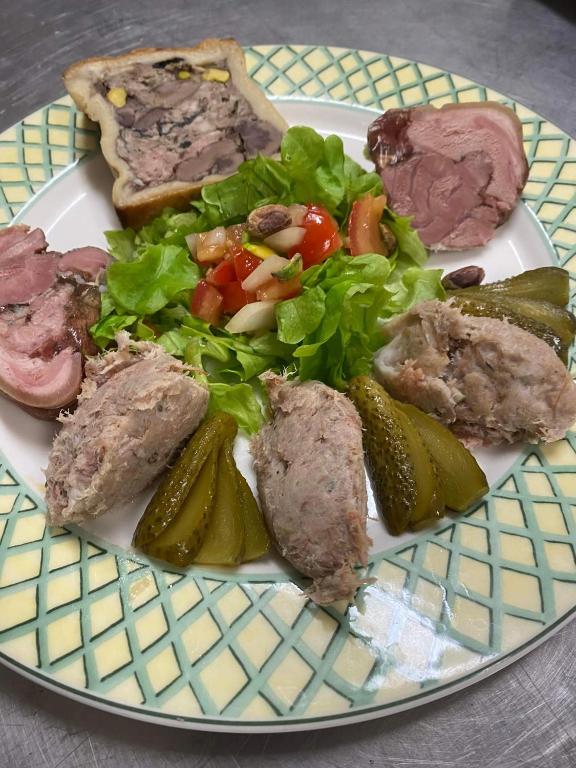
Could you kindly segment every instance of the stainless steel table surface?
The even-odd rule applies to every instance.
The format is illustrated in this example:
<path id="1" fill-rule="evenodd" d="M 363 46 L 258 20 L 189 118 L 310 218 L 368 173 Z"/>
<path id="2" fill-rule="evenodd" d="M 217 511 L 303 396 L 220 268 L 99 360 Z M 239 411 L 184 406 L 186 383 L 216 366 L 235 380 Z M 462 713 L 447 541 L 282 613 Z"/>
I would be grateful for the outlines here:
<path id="1" fill-rule="evenodd" d="M 209 36 L 234 36 L 243 44 L 270 43 L 320 43 L 379 51 L 427 62 L 485 83 L 529 106 L 572 134 L 576 133 L 576 2 L 556 0 L 317 0 L 205 0 L 129 0 L 113 2 L 85 0 L 0 0 L 0 131 L 64 92 L 58 75 L 72 61 L 92 55 L 117 52 L 138 46 L 188 44 Z M 107 714 L 58 696 L 0 666 L 0 768 L 165 768 L 169 766 L 244 767 L 307 765 L 316 768 L 414 768 L 419 767 L 506 768 L 533 766 L 540 768 L 576 768 L 576 626 L 574 622 L 514 665 L 462 692 L 417 709 L 364 724 L 299 734 L 261 735 L 208 734 L 150 725 Z"/>

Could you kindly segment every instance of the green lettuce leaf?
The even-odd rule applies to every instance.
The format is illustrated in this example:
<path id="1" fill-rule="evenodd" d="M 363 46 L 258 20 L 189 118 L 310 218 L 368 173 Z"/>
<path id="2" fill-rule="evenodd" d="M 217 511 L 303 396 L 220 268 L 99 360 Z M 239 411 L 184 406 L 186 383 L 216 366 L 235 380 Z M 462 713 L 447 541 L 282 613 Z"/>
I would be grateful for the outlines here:
<path id="1" fill-rule="evenodd" d="M 254 352 L 263 356 L 278 358 L 282 360 L 289 359 L 294 347 L 281 341 L 278 337 L 277 333 L 272 331 L 263 334 L 255 336 L 249 340 L 249 345 Z"/>
<path id="2" fill-rule="evenodd" d="M 343 157 L 342 140 L 335 136 L 330 136 L 325 140 L 311 128 L 300 126 L 292 127 L 286 134 L 281 144 L 281 156 L 284 165 L 287 169 L 292 181 L 292 190 L 294 199 L 299 202 L 312 201 L 324 205 L 333 213 L 344 195 Z"/>
<path id="3" fill-rule="evenodd" d="M 245 161 L 239 168 L 237 173 L 221 182 L 203 187 L 201 201 L 194 204 L 200 214 L 194 226 L 194 231 L 200 232 L 208 230 L 220 225 L 226 226 L 244 221 L 254 208 L 270 203 L 281 202 L 290 202 L 291 181 L 287 170 L 279 161 L 259 155 L 256 159 Z"/>
<path id="4" fill-rule="evenodd" d="M 325 293 L 318 287 L 314 287 L 295 298 L 281 302 L 277 305 L 276 314 L 278 325 L 278 339 L 282 342 L 293 345 L 300 342 L 319 325 L 325 313 Z"/>
<path id="5" fill-rule="evenodd" d="M 135 330 L 133 332 L 136 337 L 140 340 L 145 341 L 154 342 L 156 338 L 156 334 L 152 327 L 150 326 L 141 319 L 138 319 Z"/>
<path id="6" fill-rule="evenodd" d="M 100 349 L 105 349 L 115 338 L 117 333 L 132 326 L 139 318 L 135 315 L 126 315 L 111 314 L 102 318 L 90 328 L 90 332 L 95 343 Z"/>
<path id="7" fill-rule="evenodd" d="M 178 212 L 173 209 L 167 208 L 163 213 L 141 229 L 136 233 L 131 229 L 106 231 L 105 235 L 107 239 L 109 252 L 117 261 L 126 262 L 138 259 L 149 245 L 174 245 L 188 250 L 185 238 L 189 234 L 195 231 L 194 226 L 198 218 L 196 211 Z"/>
<path id="8" fill-rule="evenodd" d="M 393 295 L 382 310 L 381 317 L 389 317 L 407 310 L 411 307 L 423 301 L 434 299 L 445 300 L 446 294 L 441 282 L 443 269 L 429 270 L 423 270 L 417 267 L 408 267 L 401 275 L 397 283 L 392 287 Z"/>
<path id="9" fill-rule="evenodd" d="M 216 329 L 188 314 L 178 328 L 167 331 L 156 340 L 168 353 L 180 358 L 197 369 L 193 374 L 200 380 L 209 383 L 211 394 L 210 408 L 225 410 L 237 418 L 240 426 L 247 431 L 255 431 L 262 422 L 261 408 L 255 395 L 253 386 L 257 376 L 267 370 L 280 371 L 285 365 L 285 359 L 293 348 L 281 343 L 272 332 L 253 339 L 244 335 L 232 335 L 223 330 Z"/>
<path id="10" fill-rule="evenodd" d="M 136 243 L 135 241 L 136 235 L 133 229 L 129 228 L 122 230 L 107 231 L 104 233 L 106 237 L 108 245 L 108 250 L 113 257 L 118 261 L 125 262 L 133 260 L 136 255 Z"/>
<path id="11" fill-rule="evenodd" d="M 381 194 L 382 184 L 378 174 L 368 173 L 350 158 L 345 155 L 342 140 L 337 135 L 330 135 L 325 140 L 310 127 L 296 126 L 289 129 L 283 140 L 281 148 L 282 161 L 287 168 L 292 179 L 292 194 L 295 202 L 304 203 L 312 201 L 324 205 L 336 218 L 341 225 L 346 221 L 352 202 L 364 193 Z"/>
<path id="12" fill-rule="evenodd" d="M 140 230 L 136 237 L 136 245 L 140 250 L 147 245 L 161 244 L 166 245 L 176 245 L 187 249 L 185 237 L 193 231 L 198 217 L 196 211 L 178 212 L 172 209 L 165 209 L 162 214 Z"/>
<path id="13" fill-rule="evenodd" d="M 305 289 L 299 297 L 279 304 L 277 309 L 278 338 L 298 343 L 292 354 L 301 380 L 318 379 L 337 389 L 345 389 L 347 382 L 352 376 L 371 373 L 373 353 L 383 344 L 378 319 L 405 310 L 418 301 L 442 296 L 441 270 L 426 271 L 416 267 L 406 268 L 400 276 L 395 275 L 395 261 L 378 254 L 367 254 L 354 258 L 340 252 L 323 263 L 304 272 L 302 280 Z"/>
<path id="14" fill-rule="evenodd" d="M 297 362 L 299 375 L 302 380 L 317 378 L 338 389 L 344 389 L 351 370 L 369 370 L 373 353 L 377 347 L 376 320 L 391 295 L 385 284 L 392 268 L 388 259 L 380 254 L 368 254 L 355 258 L 339 253 L 320 265 L 307 270 L 303 276 L 304 291 L 301 296 L 280 304 L 277 310 L 279 339 L 301 342 L 292 355 Z M 348 351 L 350 345 L 355 350 L 352 358 Z"/>
<path id="15" fill-rule="evenodd" d="M 156 343 L 163 347 L 166 352 L 176 357 L 183 358 L 190 339 L 178 330 L 172 330 L 164 333 L 156 339 Z"/>
<path id="16" fill-rule="evenodd" d="M 248 353 L 240 349 L 236 351 L 236 358 L 242 369 L 243 376 L 244 380 L 249 380 L 260 375 L 274 365 L 274 358 L 265 356 L 252 352 Z"/>
<path id="17" fill-rule="evenodd" d="M 421 266 L 426 263 L 428 256 L 425 248 L 416 230 L 411 227 L 411 217 L 403 217 L 395 214 L 387 208 L 384 212 L 382 222 L 388 226 L 396 238 L 398 245 L 396 255 L 402 259 L 407 259 L 419 266 Z"/>
<path id="18" fill-rule="evenodd" d="M 117 307 L 139 315 L 150 315 L 161 309 L 181 291 L 195 287 L 200 277 L 199 267 L 192 261 L 184 249 L 171 245 L 147 246 L 138 260 L 126 263 L 115 262 L 107 269 L 107 280 L 108 290 Z"/>
<path id="19" fill-rule="evenodd" d="M 375 196 L 382 194 L 383 188 L 380 176 L 374 172 L 366 172 L 364 168 L 347 155 L 344 156 L 344 174 L 347 181 L 348 191 L 347 189 L 348 201 L 350 204 L 356 199 L 367 194 Z"/>
<path id="20" fill-rule="evenodd" d="M 100 317 L 101 319 L 106 317 L 115 311 L 116 307 L 113 300 L 110 295 L 109 291 L 105 291 L 105 292 L 101 294 L 101 300 Z"/>
<path id="21" fill-rule="evenodd" d="M 210 396 L 209 407 L 209 413 L 223 411 L 232 415 L 236 420 L 240 428 L 249 433 L 254 433 L 258 431 L 264 420 L 262 408 L 251 386 L 245 382 L 231 385 L 220 383 L 209 383 Z"/>

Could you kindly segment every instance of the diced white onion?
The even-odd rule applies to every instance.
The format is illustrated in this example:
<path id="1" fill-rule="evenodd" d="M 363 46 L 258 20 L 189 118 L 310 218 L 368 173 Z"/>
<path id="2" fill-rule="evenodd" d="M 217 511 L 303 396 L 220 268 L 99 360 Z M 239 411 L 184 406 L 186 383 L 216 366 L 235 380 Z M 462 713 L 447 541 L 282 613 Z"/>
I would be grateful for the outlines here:
<path id="1" fill-rule="evenodd" d="M 198 242 L 198 233 L 191 233 L 185 237 L 186 242 L 190 252 L 193 257 L 196 255 Z"/>
<path id="2" fill-rule="evenodd" d="M 226 246 L 217 246 L 203 247 L 199 246 L 196 255 L 196 260 L 200 263 L 220 262 L 226 253 Z"/>
<path id="3" fill-rule="evenodd" d="M 225 246 L 226 242 L 226 230 L 223 226 L 219 226 L 205 233 L 204 234 L 204 244 L 208 247 Z"/>
<path id="4" fill-rule="evenodd" d="M 241 286 L 243 290 L 252 293 L 256 291 L 260 286 L 269 281 L 274 273 L 282 269 L 289 264 L 289 260 L 275 254 L 262 261 L 250 275 L 242 282 Z"/>
<path id="5" fill-rule="evenodd" d="M 306 232 L 305 228 L 297 226 L 291 226 L 277 232 L 265 238 L 264 243 L 276 251 L 287 253 L 293 248 L 299 246 L 303 239 Z"/>
<path id="6" fill-rule="evenodd" d="M 307 211 L 307 207 L 303 205 L 297 204 L 293 204 L 287 207 L 290 214 L 292 221 L 293 226 L 300 226 L 304 221 Z"/>
<path id="7" fill-rule="evenodd" d="M 221 259 L 225 254 L 227 245 L 226 242 L 226 231 L 224 227 L 220 226 L 213 229 L 208 232 L 198 234 L 196 249 L 196 257 L 197 261 L 203 263 L 217 261 Z"/>
<path id="8" fill-rule="evenodd" d="M 276 323 L 275 312 L 276 301 L 261 301 L 248 304 L 241 308 L 230 320 L 224 328 L 231 333 L 247 333 L 262 330 L 268 330 L 274 327 Z"/>

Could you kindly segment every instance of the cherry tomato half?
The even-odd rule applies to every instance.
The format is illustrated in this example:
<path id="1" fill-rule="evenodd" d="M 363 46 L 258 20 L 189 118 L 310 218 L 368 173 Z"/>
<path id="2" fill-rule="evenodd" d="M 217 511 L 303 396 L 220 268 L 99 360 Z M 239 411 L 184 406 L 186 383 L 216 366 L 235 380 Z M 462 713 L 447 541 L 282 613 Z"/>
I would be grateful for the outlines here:
<path id="1" fill-rule="evenodd" d="M 339 233 L 337 224 L 327 210 L 320 206 L 311 204 L 307 206 L 307 212 L 301 225 L 306 231 L 303 239 L 299 245 L 290 250 L 289 257 L 299 252 L 302 256 L 304 269 L 322 262 L 342 245 L 342 240 Z"/>
<path id="2" fill-rule="evenodd" d="M 217 288 L 210 284 L 205 280 L 200 280 L 194 290 L 191 300 L 191 313 L 195 316 L 211 324 L 216 325 L 220 318 L 222 311 L 223 297 Z"/>

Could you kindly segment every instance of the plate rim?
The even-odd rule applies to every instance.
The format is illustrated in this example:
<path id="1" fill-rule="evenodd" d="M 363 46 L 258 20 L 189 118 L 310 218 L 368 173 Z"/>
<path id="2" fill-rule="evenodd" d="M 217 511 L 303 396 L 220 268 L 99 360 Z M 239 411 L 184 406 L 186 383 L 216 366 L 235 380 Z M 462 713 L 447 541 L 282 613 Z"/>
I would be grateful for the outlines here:
<path id="1" fill-rule="evenodd" d="M 275 732 L 320 729 L 347 723 L 355 723 L 396 713 L 438 699 L 469 686 L 478 680 L 485 678 L 518 659 L 543 642 L 573 618 L 576 611 L 575 605 L 519 647 L 490 659 L 467 674 L 441 684 L 434 688 L 394 702 L 363 708 L 358 708 L 339 714 L 294 718 L 280 716 L 275 720 L 256 721 L 233 719 L 184 716 L 150 712 L 147 707 L 133 707 L 108 699 L 87 689 L 75 688 L 53 678 L 42 670 L 29 668 L 0 651 L 0 662 L 32 680 L 88 705 L 126 716 L 161 724 L 193 729 L 232 732 Z M 342 47 L 318 45 L 300 46 L 295 44 L 273 45 L 245 46 L 245 51 L 260 51 L 267 48 L 292 50 L 298 48 L 313 51 L 318 49 L 369 55 L 401 61 L 410 66 L 425 66 L 449 77 L 457 76 L 469 84 L 490 90 L 489 86 L 478 84 L 466 77 L 422 62 L 386 54 Z M 521 103 L 499 94 L 503 98 L 549 124 L 560 134 L 570 139 L 569 135 Z M 527 206 L 547 243 L 554 249 L 553 240 L 536 212 Z M 298 100 L 342 106 L 342 102 L 299 95 L 292 98 Z M 29 202 L 30 205 L 52 186 L 57 184 L 63 173 L 49 180 Z M 360 104 L 351 104 L 344 102 L 349 108 L 370 109 Z M 82 158 L 66 166 L 64 173 L 70 171 Z M 62 99 L 57 99 L 41 109 L 48 109 Z M 293 100 L 290 96 L 279 96 L 281 100 Z M 24 118 L 14 126 L 21 125 L 28 118 Z M 15 218 L 19 220 L 21 214 L 17 213 Z M 405 547 L 410 547 L 412 543 L 408 542 Z"/>
<path id="2" fill-rule="evenodd" d="M 81 692 L 77 689 L 33 671 L 28 667 L 0 652 L 0 664 L 5 667 L 53 692 L 83 704 L 88 707 L 141 722 L 147 722 L 166 727 L 174 727 L 184 730 L 224 733 L 247 733 L 254 734 L 313 731 L 357 724 L 399 714 L 451 696 L 499 672 L 527 655 L 573 621 L 576 616 L 576 605 L 561 617 L 544 632 L 527 641 L 523 645 L 504 656 L 495 658 L 461 678 L 454 679 L 435 689 L 410 696 L 395 703 L 380 705 L 373 708 L 359 709 L 351 714 L 340 714 L 298 719 L 287 718 L 275 723 L 271 721 L 245 721 L 203 718 L 156 713 L 100 698 L 89 691 Z"/>

